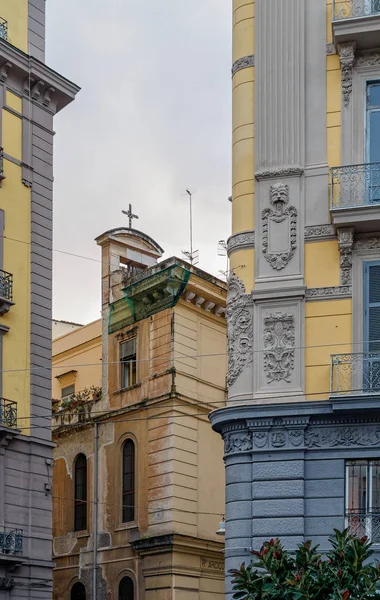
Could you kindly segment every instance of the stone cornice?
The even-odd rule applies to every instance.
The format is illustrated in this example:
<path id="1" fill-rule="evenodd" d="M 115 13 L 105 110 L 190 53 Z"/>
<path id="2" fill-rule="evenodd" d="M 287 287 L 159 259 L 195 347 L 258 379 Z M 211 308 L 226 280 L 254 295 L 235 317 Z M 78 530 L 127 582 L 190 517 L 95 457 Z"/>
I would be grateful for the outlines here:
<path id="1" fill-rule="evenodd" d="M 255 230 L 247 230 L 242 232 L 237 233 L 230 236 L 227 241 L 227 252 L 229 257 L 233 252 L 244 249 L 255 248 Z"/>
<path id="2" fill-rule="evenodd" d="M 318 241 L 336 239 L 335 229 L 333 225 L 329 224 L 323 224 L 325 225 L 320 225 L 306 226 L 304 233 L 305 241 Z"/>
<path id="3" fill-rule="evenodd" d="M 242 57 L 238 59 L 233 63 L 232 70 L 232 76 L 234 76 L 236 72 L 243 69 L 256 66 L 255 65 L 255 55 L 248 55 Z"/>
<path id="4" fill-rule="evenodd" d="M 255 176 L 256 180 L 274 179 L 288 177 L 301 177 L 304 172 L 304 170 L 301 166 L 293 165 L 291 166 L 286 166 L 279 168 L 275 168 L 256 171 Z"/>
<path id="5" fill-rule="evenodd" d="M 315 288 L 308 288 L 306 291 L 306 301 L 314 301 L 329 300 L 347 298 L 352 298 L 352 285 L 342 285 L 340 286 L 329 287 Z"/>

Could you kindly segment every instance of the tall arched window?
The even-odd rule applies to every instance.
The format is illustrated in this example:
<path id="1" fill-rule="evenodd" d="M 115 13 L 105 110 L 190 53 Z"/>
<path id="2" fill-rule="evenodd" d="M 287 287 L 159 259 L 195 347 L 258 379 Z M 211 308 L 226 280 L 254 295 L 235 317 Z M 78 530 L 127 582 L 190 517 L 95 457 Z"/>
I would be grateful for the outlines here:
<path id="1" fill-rule="evenodd" d="M 123 508 L 122 513 L 122 518 L 124 523 L 135 521 L 135 448 L 134 443 L 130 438 L 124 443 L 123 450 L 123 460 L 122 483 L 122 504 Z"/>
<path id="2" fill-rule="evenodd" d="M 119 585 L 119 600 L 134 600 L 134 585 L 132 579 L 128 577 L 124 577 L 121 581 Z"/>
<path id="3" fill-rule="evenodd" d="M 76 582 L 78 583 L 75 583 L 71 591 L 70 600 L 86 600 L 86 593 L 84 585 L 80 582 Z"/>
<path id="4" fill-rule="evenodd" d="M 85 454 L 81 454 L 76 458 L 74 472 L 74 530 L 77 531 L 85 530 L 87 527 L 87 460 Z"/>

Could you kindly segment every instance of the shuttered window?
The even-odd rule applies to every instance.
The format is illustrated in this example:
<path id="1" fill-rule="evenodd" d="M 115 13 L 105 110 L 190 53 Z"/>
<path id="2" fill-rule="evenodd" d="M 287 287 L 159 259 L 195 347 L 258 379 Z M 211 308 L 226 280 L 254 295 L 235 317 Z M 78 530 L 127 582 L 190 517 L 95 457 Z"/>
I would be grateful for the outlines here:
<path id="1" fill-rule="evenodd" d="M 130 438 L 124 443 L 123 450 L 123 462 L 122 485 L 122 517 L 123 523 L 133 522 L 135 519 L 135 448 L 134 443 Z"/>
<path id="2" fill-rule="evenodd" d="M 364 333 L 363 376 L 363 390 L 369 392 L 380 390 L 380 261 L 374 262 L 364 262 L 364 292 L 363 296 L 364 302 Z"/>
<path id="3" fill-rule="evenodd" d="M 81 454 L 76 458 L 74 471 L 75 479 L 74 490 L 75 494 L 74 499 L 74 530 L 79 531 L 86 530 L 87 526 L 87 460 L 85 454 Z"/>
<path id="4" fill-rule="evenodd" d="M 132 579 L 128 577 L 124 577 L 121 581 L 119 585 L 119 600 L 134 600 L 134 585 Z"/>
<path id="5" fill-rule="evenodd" d="M 136 339 L 135 337 L 120 343 L 120 366 L 121 384 L 120 382 L 121 389 L 127 388 L 131 386 L 136 384 Z"/>

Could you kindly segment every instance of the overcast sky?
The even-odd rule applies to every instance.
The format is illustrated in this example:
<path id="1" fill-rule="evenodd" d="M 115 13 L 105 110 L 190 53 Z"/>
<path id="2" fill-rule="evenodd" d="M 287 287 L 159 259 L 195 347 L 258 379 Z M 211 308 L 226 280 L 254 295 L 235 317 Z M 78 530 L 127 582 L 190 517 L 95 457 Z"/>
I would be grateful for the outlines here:
<path id="1" fill-rule="evenodd" d="M 181 256 L 181 250 L 189 248 L 189 214 L 185 188 L 193 190 L 194 246 L 200 250 L 200 267 L 217 275 L 219 270 L 225 269 L 226 259 L 217 256 L 217 241 L 230 235 L 231 151 L 230 145 L 231 113 L 231 0 L 107 0 L 48 0 L 47 5 L 47 64 L 82 87 L 77 99 L 55 118 L 54 205 L 54 318 L 86 323 L 100 317 L 100 249 L 93 239 L 110 228 L 127 225 L 127 219 L 120 213 L 131 202 L 139 217 L 136 227 L 154 238 L 166 250 L 165 257 L 173 255 Z M 58 251 L 90 257 L 93 261 L 69 256 Z"/>

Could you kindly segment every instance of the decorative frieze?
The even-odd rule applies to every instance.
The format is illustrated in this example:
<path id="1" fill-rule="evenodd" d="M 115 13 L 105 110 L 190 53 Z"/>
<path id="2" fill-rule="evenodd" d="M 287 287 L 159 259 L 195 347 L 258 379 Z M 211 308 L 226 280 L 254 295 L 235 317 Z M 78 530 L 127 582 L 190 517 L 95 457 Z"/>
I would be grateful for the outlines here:
<path id="1" fill-rule="evenodd" d="M 260 170 L 255 172 L 255 176 L 256 180 L 260 181 L 261 180 L 282 178 L 291 177 L 301 177 L 305 170 L 300 166 L 289 166 L 276 169 L 270 169 Z"/>
<path id="2" fill-rule="evenodd" d="M 380 249 L 380 236 L 370 236 L 372 237 L 362 238 L 356 239 L 354 243 L 353 249 L 356 250 L 361 250 Z"/>
<path id="3" fill-rule="evenodd" d="M 238 59 L 233 63 L 232 70 L 232 76 L 234 76 L 236 72 L 240 71 L 239 70 L 255 66 L 255 55 L 248 55 Z"/>
<path id="4" fill-rule="evenodd" d="M 248 230 L 243 232 L 232 235 L 227 241 L 227 252 L 229 257 L 233 252 L 243 249 L 255 248 L 255 231 L 251 230 Z"/>
<path id="5" fill-rule="evenodd" d="M 295 349 L 295 324 L 293 315 L 285 313 L 276 313 L 264 318 L 264 369 L 268 383 L 284 381 L 290 384 L 291 380 L 291 374 L 294 369 Z"/>
<path id="6" fill-rule="evenodd" d="M 241 374 L 246 366 L 252 363 L 253 359 L 253 328 L 252 315 L 249 307 L 252 302 L 251 296 L 246 294 L 245 286 L 241 280 L 232 271 L 228 284 L 227 312 L 228 352 L 228 367 L 227 382 L 228 386 L 233 385 Z"/>
<path id="7" fill-rule="evenodd" d="M 355 66 L 359 67 L 376 66 L 380 66 L 380 54 L 379 50 L 374 52 L 365 52 L 358 55 L 356 59 Z"/>
<path id="8" fill-rule="evenodd" d="M 355 51 L 356 45 L 354 42 L 339 44 L 339 52 L 341 67 L 341 75 L 342 87 L 343 103 L 346 108 L 349 106 L 350 99 L 352 91 L 352 81 L 353 69 L 355 58 Z"/>
<path id="9" fill-rule="evenodd" d="M 240 432 L 227 434 L 224 439 L 225 445 L 225 454 L 231 454 L 237 452 L 244 452 L 251 451 L 253 446 L 252 443 L 252 433 L 245 431 Z"/>
<path id="10" fill-rule="evenodd" d="M 341 285 L 343 286 L 338 286 L 315 288 L 310 288 L 306 290 L 306 300 L 309 301 L 329 300 L 345 298 L 350 298 L 352 295 L 352 285 Z"/>
<path id="11" fill-rule="evenodd" d="M 270 200 L 271 208 L 267 208 L 262 211 L 262 251 L 265 258 L 272 268 L 278 271 L 284 269 L 293 257 L 297 247 L 297 209 L 293 206 L 287 206 L 289 202 L 289 186 L 282 183 L 278 183 L 270 186 Z"/>
<path id="12" fill-rule="evenodd" d="M 351 285 L 352 281 L 352 253 L 354 245 L 354 228 L 345 228 L 338 230 L 338 244 L 340 252 L 340 264 L 341 282 L 342 286 Z"/>
<path id="13" fill-rule="evenodd" d="M 363 427 L 353 426 L 348 427 L 322 428 L 311 428 L 305 431 L 305 445 L 307 448 L 336 447 L 351 447 L 355 446 L 364 447 L 371 447 L 380 445 L 380 425 L 367 425 Z"/>
<path id="14" fill-rule="evenodd" d="M 327 239 L 331 239 L 336 237 L 335 232 L 334 226 L 330 224 L 326 224 L 324 225 L 306 226 L 304 231 L 305 241 L 312 241 L 317 240 L 319 241 Z"/>

